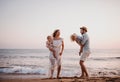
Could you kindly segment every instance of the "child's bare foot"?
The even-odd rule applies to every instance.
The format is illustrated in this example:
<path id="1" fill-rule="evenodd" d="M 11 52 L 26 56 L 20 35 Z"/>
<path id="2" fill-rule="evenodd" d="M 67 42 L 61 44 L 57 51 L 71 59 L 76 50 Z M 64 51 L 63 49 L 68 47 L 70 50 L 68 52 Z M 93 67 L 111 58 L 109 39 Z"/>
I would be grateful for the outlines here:
<path id="1" fill-rule="evenodd" d="M 79 52 L 79 56 L 81 56 L 81 53 L 83 52 Z"/>

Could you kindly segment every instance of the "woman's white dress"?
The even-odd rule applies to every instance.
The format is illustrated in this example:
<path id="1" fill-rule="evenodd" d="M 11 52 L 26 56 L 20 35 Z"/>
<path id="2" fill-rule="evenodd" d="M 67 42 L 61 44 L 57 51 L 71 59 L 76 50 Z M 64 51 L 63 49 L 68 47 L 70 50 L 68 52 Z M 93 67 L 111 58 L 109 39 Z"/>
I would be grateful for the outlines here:
<path id="1" fill-rule="evenodd" d="M 63 39 L 61 38 L 57 40 L 53 40 L 53 44 L 56 56 L 56 62 L 57 66 L 60 66 L 61 64 L 61 56 L 60 55 L 62 43 Z"/>

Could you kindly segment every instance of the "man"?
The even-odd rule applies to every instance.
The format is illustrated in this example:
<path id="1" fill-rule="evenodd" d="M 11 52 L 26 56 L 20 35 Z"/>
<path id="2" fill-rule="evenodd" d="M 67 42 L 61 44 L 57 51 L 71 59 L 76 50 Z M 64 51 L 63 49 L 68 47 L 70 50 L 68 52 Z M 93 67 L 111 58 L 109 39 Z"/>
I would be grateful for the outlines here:
<path id="1" fill-rule="evenodd" d="M 87 34 L 87 28 L 83 26 L 83 27 L 80 28 L 80 32 L 82 35 L 82 39 L 80 45 L 80 47 L 81 45 L 83 49 L 82 50 L 82 54 L 81 51 L 79 52 L 81 53 L 80 56 L 81 54 L 80 60 L 79 64 L 80 63 L 82 73 L 80 77 L 81 78 L 85 77 L 86 74 L 86 77 L 89 77 L 86 67 L 84 64 L 85 60 L 86 60 L 90 53 L 89 40 L 89 38 Z"/>

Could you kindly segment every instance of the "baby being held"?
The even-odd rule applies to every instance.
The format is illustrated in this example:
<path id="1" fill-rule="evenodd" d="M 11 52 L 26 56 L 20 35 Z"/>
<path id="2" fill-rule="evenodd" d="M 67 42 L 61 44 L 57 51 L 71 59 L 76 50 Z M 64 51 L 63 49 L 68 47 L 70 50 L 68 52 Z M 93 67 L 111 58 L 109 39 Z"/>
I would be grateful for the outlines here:
<path id="1" fill-rule="evenodd" d="M 79 54 L 80 56 L 83 50 L 83 47 L 81 43 L 82 39 L 82 37 L 78 36 L 78 35 L 74 33 L 70 36 L 72 42 L 73 41 L 74 42 L 75 40 L 77 44 L 80 45 L 80 50 Z"/>
<path id="2" fill-rule="evenodd" d="M 52 53 L 53 51 L 53 55 L 55 59 L 56 57 L 56 56 L 53 44 L 53 40 L 52 36 L 47 36 L 46 46 Z"/>

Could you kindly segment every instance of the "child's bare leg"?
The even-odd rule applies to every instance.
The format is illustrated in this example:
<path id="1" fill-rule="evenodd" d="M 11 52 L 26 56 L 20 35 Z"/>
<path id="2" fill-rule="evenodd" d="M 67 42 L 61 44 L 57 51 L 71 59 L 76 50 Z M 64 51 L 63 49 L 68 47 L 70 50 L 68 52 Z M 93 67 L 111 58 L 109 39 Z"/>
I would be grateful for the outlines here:
<path id="1" fill-rule="evenodd" d="M 54 58 L 56 58 L 55 50 L 52 48 L 48 49 L 51 51 L 52 51 Z"/>
<path id="2" fill-rule="evenodd" d="M 56 54 L 54 50 L 53 53 L 54 58 L 56 58 Z"/>
<path id="3" fill-rule="evenodd" d="M 80 56 L 83 50 L 83 48 L 84 47 L 80 46 L 80 50 L 79 55 Z"/>

